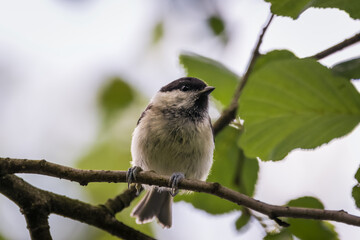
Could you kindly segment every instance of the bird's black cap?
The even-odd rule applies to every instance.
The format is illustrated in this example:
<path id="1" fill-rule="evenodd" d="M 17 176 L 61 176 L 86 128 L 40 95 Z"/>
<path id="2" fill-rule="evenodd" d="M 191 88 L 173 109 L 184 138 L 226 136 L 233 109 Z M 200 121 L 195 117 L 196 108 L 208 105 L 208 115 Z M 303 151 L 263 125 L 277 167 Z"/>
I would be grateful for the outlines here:
<path id="1" fill-rule="evenodd" d="M 197 78 L 191 77 L 185 77 L 178 79 L 168 84 L 160 89 L 160 92 L 166 92 L 175 90 L 188 91 L 199 91 L 204 89 L 207 85 L 201 80 Z"/>

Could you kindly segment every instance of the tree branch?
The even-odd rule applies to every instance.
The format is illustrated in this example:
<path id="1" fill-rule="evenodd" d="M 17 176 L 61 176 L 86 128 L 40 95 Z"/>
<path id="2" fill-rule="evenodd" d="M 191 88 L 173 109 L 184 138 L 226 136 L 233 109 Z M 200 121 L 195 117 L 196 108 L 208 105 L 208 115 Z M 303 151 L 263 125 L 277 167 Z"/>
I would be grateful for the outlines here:
<path id="1" fill-rule="evenodd" d="M 360 217 L 349 214 L 343 210 L 337 211 L 305 208 L 280 206 L 268 204 L 252 198 L 223 186 L 218 183 L 210 183 L 197 180 L 184 179 L 179 182 L 179 189 L 208 193 L 238 204 L 264 214 L 273 219 L 281 217 L 286 217 L 312 219 L 323 220 L 330 220 L 345 223 L 351 225 L 360 226 Z M 81 183 L 98 182 L 126 182 L 126 171 L 119 171 L 83 170 L 75 169 L 47 162 L 44 160 L 39 161 L 35 160 L 9 159 L 0 158 L 0 168 L 3 173 L 30 173 L 43 174 L 60 178 L 63 178 Z M 143 171 L 138 173 L 135 182 L 143 184 L 154 185 L 165 187 L 169 187 L 169 177 L 160 175 L 149 171 Z M 63 210 L 54 212 L 55 213 L 82 221 L 100 227 L 92 222 L 86 222 L 86 217 L 79 220 L 77 216 L 69 215 L 73 210 L 67 213 L 66 209 L 70 209 L 75 200 L 71 200 L 72 202 L 62 206 Z M 62 196 L 57 195 L 53 199 L 62 198 L 69 199 Z M 82 177 L 73 176 L 76 171 Z M 89 208 L 95 208 L 95 211 L 100 211 L 99 209 L 90 205 Z M 47 174 L 48 170 L 52 174 Z M 105 229 L 102 225 L 100 228 Z"/>
<path id="2" fill-rule="evenodd" d="M 24 191 L 23 187 L 18 187 L 24 182 L 18 181 L 14 183 L 10 174 L 4 176 L 0 176 L 0 192 L 1 192 L 19 206 L 22 213 L 25 217 L 30 235 L 32 239 L 52 239 L 50 234 L 48 220 L 49 211 L 49 207 L 47 203 L 49 200 L 48 196 L 43 194 L 37 189 L 31 189 L 31 191 Z"/>
<path id="3" fill-rule="evenodd" d="M 76 200 L 60 195 L 39 189 L 31 185 L 22 179 L 12 174 L 7 174 L 0 176 L 0 192 L 17 204 L 22 210 L 28 223 L 28 227 L 31 234 L 31 239 L 51 239 L 49 228 L 47 221 L 48 215 L 52 213 L 73 219 L 102 229 L 115 236 L 125 239 L 154 239 L 116 220 L 113 213 L 112 213 L 102 206 L 95 206 Z M 133 194 L 137 190 L 133 188 L 126 191 L 125 194 Z M 4 160 L 0 158 L 0 162 L 4 162 Z"/>
<path id="4" fill-rule="evenodd" d="M 48 221 L 48 217 L 49 215 L 45 212 L 44 212 L 42 208 L 41 208 L 31 211 L 27 211 L 23 209 L 21 211 L 24 215 L 27 223 L 27 227 L 30 233 L 31 239 L 42 240 L 48 240 L 52 239 L 50 232 L 50 229 Z"/>
<path id="5" fill-rule="evenodd" d="M 360 41 L 360 33 L 358 33 L 352 37 L 345 40 L 327 49 L 312 56 L 311 57 L 316 59 L 319 60 L 324 58 L 334 53 L 355 43 Z"/>
<path id="6" fill-rule="evenodd" d="M 260 54 L 259 51 L 263 38 L 268 28 L 274 17 L 274 16 L 272 13 L 267 23 L 264 27 L 259 37 L 256 45 L 254 50 L 253 51 L 251 59 L 244 76 L 243 76 L 238 85 L 235 91 L 232 101 L 228 107 L 223 111 L 221 115 L 216 122 L 215 122 L 213 127 L 214 131 L 214 135 L 216 135 L 233 120 L 235 119 L 238 106 L 238 101 L 242 91 L 246 84 L 254 66 L 257 58 L 258 58 Z"/>
<path id="7" fill-rule="evenodd" d="M 138 196 L 140 192 L 138 192 L 136 188 L 133 186 L 132 186 L 121 194 L 120 194 L 114 198 L 110 199 L 108 199 L 106 203 L 103 206 L 107 208 L 110 213 L 114 215 L 130 205 L 133 200 Z"/>

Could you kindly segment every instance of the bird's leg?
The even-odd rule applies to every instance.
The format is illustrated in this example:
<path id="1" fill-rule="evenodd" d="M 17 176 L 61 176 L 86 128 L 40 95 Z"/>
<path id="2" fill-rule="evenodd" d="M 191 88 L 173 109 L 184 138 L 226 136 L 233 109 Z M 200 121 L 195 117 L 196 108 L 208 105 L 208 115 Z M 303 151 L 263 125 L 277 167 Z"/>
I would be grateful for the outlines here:
<path id="1" fill-rule="evenodd" d="M 129 188 L 131 183 L 134 181 L 136 181 L 136 175 L 141 171 L 143 170 L 141 168 L 137 166 L 132 166 L 134 167 L 129 168 L 126 174 L 126 179 L 128 183 L 128 188 Z M 137 195 L 139 194 L 141 189 L 141 185 L 139 183 L 136 187 L 137 191 Z"/>
<path id="2" fill-rule="evenodd" d="M 185 178 L 184 174 L 179 172 L 176 172 L 175 174 L 174 172 L 170 178 L 169 185 L 171 188 L 170 194 L 174 197 L 175 196 L 176 196 L 179 191 L 178 188 L 179 181 Z"/>

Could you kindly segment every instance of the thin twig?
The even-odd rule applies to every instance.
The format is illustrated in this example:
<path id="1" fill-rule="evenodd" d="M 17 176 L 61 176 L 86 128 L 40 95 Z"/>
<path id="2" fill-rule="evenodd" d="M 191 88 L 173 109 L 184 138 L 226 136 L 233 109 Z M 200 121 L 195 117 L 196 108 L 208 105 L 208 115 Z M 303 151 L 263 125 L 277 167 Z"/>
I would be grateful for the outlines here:
<path id="1" fill-rule="evenodd" d="M 130 205 L 131 203 L 139 194 L 138 190 L 134 187 L 136 186 L 132 186 L 128 189 L 127 189 L 122 193 L 113 198 L 107 200 L 107 202 L 103 205 L 110 213 L 114 215 Z"/>
<path id="2" fill-rule="evenodd" d="M 317 59 L 318 60 L 319 60 L 324 58 L 334 53 L 360 41 L 360 33 L 358 33 L 352 37 L 345 40 L 327 49 L 316 54 L 310 57 Z"/>
<path id="3" fill-rule="evenodd" d="M 260 54 L 259 53 L 259 49 L 262 43 L 263 38 L 268 28 L 274 17 L 272 13 L 267 23 L 262 30 L 262 32 L 259 37 L 256 45 L 253 51 L 252 56 L 246 71 L 244 75 L 238 85 L 233 96 L 232 101 L 228 107 L 223 111 L 221 115 L 218 119 L 214 124 L 213 129 L 214 127 L 214 134 L 216 135 L 233 120 L 235 119 L 238 106 L 238 101 L 242 91 L 246 84 L 254 66 L 256 61 Z"/>
<path id="4" fill-rule="evenodd" d="M 264 214 L 268 216 L 272 219 L 277 219 L 280 217 L 286 217 L 325 220 L 330 220 L 345 223 L 351 225 L 360 226 L 360 217 L 349 214 L 343 210 L 337 211 L 316 209 L 280 206 L 268 204 L 252 198 L 238 192 L 222 186 L 218 183 L 210 183 L 197 180 L 184 179 L 179 182 L 179 189 L 208 193 L 238 204 Z M 63 178 L 81 183 L 98 182 L 126 182 L 126 171 L 109 171 L 81 170 L 50 163 L 45 161 L 13 159 L 8 159 L 0 158 L 0 168 L 3 173 L 33 173 L 53 176 L 59 178 Z M 160 175 L 149 171 L 143 171 L 138 173 L 134 182 L 144 184 L 168 187 L 169 177 Z M 73 176 L 75 172 L 80 176 Z M 48 175 L 48 171 L 53 173 Z"/>

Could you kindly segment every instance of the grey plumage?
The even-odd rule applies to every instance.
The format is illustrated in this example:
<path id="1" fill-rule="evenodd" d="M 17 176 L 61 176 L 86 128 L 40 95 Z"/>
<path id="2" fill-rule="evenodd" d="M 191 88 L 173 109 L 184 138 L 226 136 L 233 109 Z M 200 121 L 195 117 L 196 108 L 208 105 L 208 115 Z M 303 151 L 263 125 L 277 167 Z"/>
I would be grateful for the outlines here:
<path id="1" fill-rule="evenodd" d="M 135 207 L 130 215 L 137 218 L 137 223 L 145 223 L 151 221 L 155 215 L 157 217 L 159 222 L 162 226 L 167 228 L 171 227 L 172 223 L 171 213 L 172 211 L 172 197 L 168 191 L 161 191 L 157 188 L 153 188 L 146 193 L 146 194 L 136 207 Z"/>
<path id="2" fill-rule="evenodd" d="M 214 88 L 208 86 L 201 80 L 194 78 L 181 78 L 165 86 L 153 97 L 148 106 L 142 114 L 134 131 L 131 145 L 132 161 L 132 166 L 137 166 L 145 170 L 152 170 L 159 174 L 170 176 L 176 172 L 183 173 L 186 178 L 204 180 L 206 180 L 212 164 L 214 145 L 212 128 L 208 112 L 208 96 Z M 171 211 L 172 199 L 168 188 L 161 188 L 144 186 L 148 191 L 144 198 L 135 208 L 132 213 L 132 216 L 136 217 L 138 223 L 145 223 L 150 221 L 155 217 L 163 227 L 171 227 Z"/>

